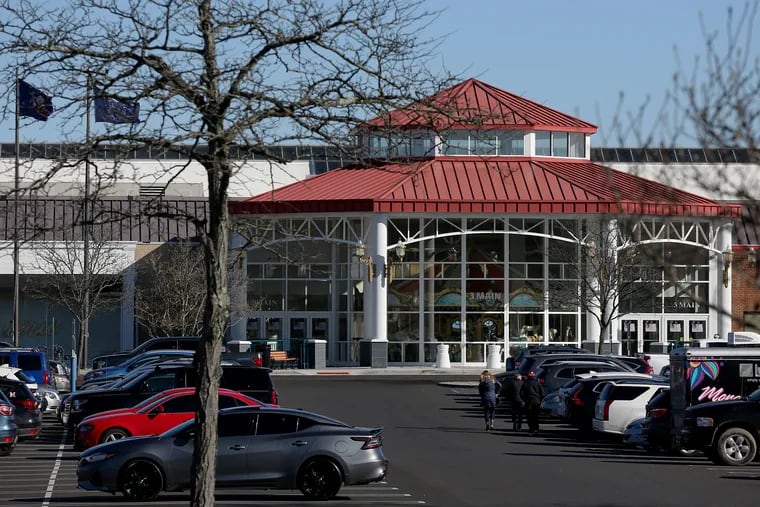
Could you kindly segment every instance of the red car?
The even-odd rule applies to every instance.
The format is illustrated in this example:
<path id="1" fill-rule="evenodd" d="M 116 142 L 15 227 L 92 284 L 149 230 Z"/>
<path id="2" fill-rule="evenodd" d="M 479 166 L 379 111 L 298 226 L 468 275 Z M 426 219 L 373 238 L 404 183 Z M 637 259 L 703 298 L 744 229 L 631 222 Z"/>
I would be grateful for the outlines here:
<path id="1" fill-rule="evenodd" d="M 108 411 L 92 415 L 82 420 L 76 429 L 74 437 L 74 447 L 79 451 L 98 444 L 128 437 L 160 434 L 177 425 L 195 417 L 196 405 L 194 396 L 196 388 L 177 388 L 160 393 L 131 408 Z M 266 404 L 235 391 L 227 389 L 219 389 L 219 409 L 247 405 L 258 406 Z"/>

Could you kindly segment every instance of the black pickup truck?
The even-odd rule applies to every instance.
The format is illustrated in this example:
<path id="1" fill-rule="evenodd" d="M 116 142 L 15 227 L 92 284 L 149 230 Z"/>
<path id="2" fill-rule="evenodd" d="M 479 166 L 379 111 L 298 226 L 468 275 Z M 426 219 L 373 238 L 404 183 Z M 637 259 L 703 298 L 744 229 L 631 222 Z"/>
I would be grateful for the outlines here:
<path id="1" fill-rule="evenodd" d="M 760 388 L 745 398 L 732 400 L 703 403 L 689 407 L 685 412 L 681 434 L 681 447 L 702 450 L 715 464 L 738 466 L 747 465 L 757 458 L 758 441 L 760 441 Z"/>
<path id="2" fill-rule="evenodd" d="M 66 398 L 62 412 L 62 421 L 73 428 L 85 417 L 108 410 L 130 407 L 158 393 L 175 388 L 196 386 L 196 372 L 191 363 L 184 365 L 157 365 L 153 368 L 145 371 L 117 389 L 100 389 L 77 391 Z M 252 366 L 222 365 L 222 375 L 219 387 L 235 390 L 266 403 L 279 404 L 278 395 L 270 376 L 270 369 Z"/>

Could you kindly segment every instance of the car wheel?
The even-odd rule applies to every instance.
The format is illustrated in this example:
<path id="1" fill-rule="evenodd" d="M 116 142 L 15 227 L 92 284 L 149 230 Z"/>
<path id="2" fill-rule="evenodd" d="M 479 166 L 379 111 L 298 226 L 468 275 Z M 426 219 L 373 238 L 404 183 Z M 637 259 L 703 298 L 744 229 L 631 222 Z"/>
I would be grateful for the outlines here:
<path id="1" fill-rule="evenodd" d="M 113 428 L 104 432 L 100 439 L 100 443 L 110 442 L 123 439 L 131 436 L 127 431 L 120 428 Z"/>
<path id="2" fill-rule="evenodd" d="M 5 456 L 10 455 L 13 449 L 13 445 L 11 444 L 4 444 L 0 445 L 0 456 Z"/>
<path id="3" fill-rule="evenodd" d="M 132 461 L 123 469 L 120 475 L 120 489 L 124 496 L 132 501 L 150 501 L 154 499 L 159 495 L 163 488 L 163 477 L 161 472 L 154 463 L 146 461 Z"/>
<path id="4" fill-rule="evenodd" d="M 716 443 L 715 454 L 721 464 L 736 466 L 742 466 L 748 464 L 755 458 L 757 451 L 757 445 L 754 436 L 746 430 L 741 428 L 729 428 L 722 432 Z"/>
<path id="5" fill-rule="evenodd" d="M 299 473 L 297 482 L 299 490 L 309 499 L 323 500 L 327 500 L 336 496 L 341 487 L 343 481 L 341 472 L 338 466 L 331 460 L 323 458 L 313 459 L 304 464 Z"/>

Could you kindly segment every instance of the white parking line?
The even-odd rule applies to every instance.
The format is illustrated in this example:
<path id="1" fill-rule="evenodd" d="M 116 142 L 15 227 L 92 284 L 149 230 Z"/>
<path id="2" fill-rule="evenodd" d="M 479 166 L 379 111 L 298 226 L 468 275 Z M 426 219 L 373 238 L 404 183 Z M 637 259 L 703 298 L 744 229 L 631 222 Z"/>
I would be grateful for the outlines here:
<path id="1" fill-rule="evenodd" d="M 54 465 L 50 475 L 41 507 L 49 507 L 56 480 L 61 464 L 67 438 L 68 429 L 65 425 L 61 440 Z"/>

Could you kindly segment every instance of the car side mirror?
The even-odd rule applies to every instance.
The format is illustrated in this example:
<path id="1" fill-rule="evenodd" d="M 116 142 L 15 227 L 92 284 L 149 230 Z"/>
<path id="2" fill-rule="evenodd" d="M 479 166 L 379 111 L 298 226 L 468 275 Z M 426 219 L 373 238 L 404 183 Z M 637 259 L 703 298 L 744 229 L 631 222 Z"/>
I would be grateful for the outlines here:
<path id="1" fill-rule="evenodd" d="M 154 417 L 165 412 L 165 409 L 163 405 L 159 405 L 152 410 L 151 409 L 150 416 Z"/>

